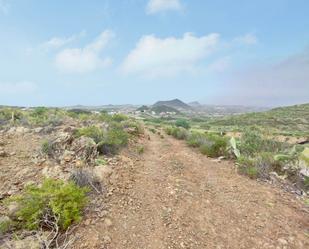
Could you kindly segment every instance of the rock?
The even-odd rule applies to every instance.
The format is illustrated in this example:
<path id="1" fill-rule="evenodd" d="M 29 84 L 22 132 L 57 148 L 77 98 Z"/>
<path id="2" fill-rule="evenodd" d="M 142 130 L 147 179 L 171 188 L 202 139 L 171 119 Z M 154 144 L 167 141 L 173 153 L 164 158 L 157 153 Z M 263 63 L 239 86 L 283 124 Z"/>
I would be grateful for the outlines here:
<path id="1" fill-rule="evenodd" d="M 13 202 L 12 202 L 8 205 L 8 208 L 7 215 L 10 217 L 8 218 L 15 219 L 20 208 L 18 204 L 19 203 Z"/>
<path id="2" fill-rule="evenodd" d="M 8 153 L 3 150 L 1 150 L 0 153 L 0 157 L 7 157 L 8 155 Z"/>
<path id="3" fill-rule="evenodd" d="M 15 132 L 15 133 L 22 134 L 29 133 L 30 131 L 30 129 L 29 128 L 21 127 L 16 127 Z"/>
<path id="4" fill-rule="evenodd" d="M 63 172 L 61 166 L 57 165 L 53 166 L 45 166 L 42 170 L 42 175 L 46 177 L 47 178 L 58 178 L 65 179 L 66 177 Z"/>
<path id="5" fill-rule="evenodd" d="M 91 224 L 91 220 L 90 219 L 86 219 L 88 220 L 85 220 L 84 224 L 87 226 L 89 226 Z"/>
<path id="6" fill-rule="evenodd" d="M 36 127 L 38 128 L 34 128 L 33 131 L 35 133 L 40 133 L 44 130 L 43 129 L 42 127 Z"/>
<path id="7" fill-rule="evenodd" d="M 301 167 L 300 174 L 305 177 L 309 177 L 309 167 L 303 167 L 302 169 Z"/>
<path id="8" fill-rule="evenodd" d="M 279 238 L 278 241 L 281 245 L 287 245 L 288 243 L 285 239 L 281 238 Z"/>
<path id="9" fill-rule="evenodd" d="M 106 166 L 98 166 L 94 167 L 93 172 L 94 174 L 99 180 L 104 182 L 104 181 L 108 180 L 108 179 L 111 175 L 113 172 L 112 168 L 110 166 L 104 165 Z"/>
<path id="10" fill-rule="evenodd" d="M 39 240 L 34 236 L 30 236 L 20 240 L 14 241 L 11 242 L 11 247 L 9 248 L 20 249 L 40 249 L 41 247 L 41 245 L 40 240 Z"/>
<path id="11" fill-rule="evenodd" d="M 109 244 L 110 244 L 112 240 L 111 239 L 108 235 L 104 235 L 106 236 L 103 236 L 103 239 L 104 243 Z"/>
<path id="12" fill-rule="evenodd" d="M 111 220 L 112 219 L 107 218 L 104 220 L 104 224 L 107 225 L 105 226 L 109 228 L 113 226 L 113 224 Z"/>
<path id="13" fill-rule="evenodd" d="M 65 150 L 63 154 L 61 159 L 62 159 L 63 162 L 69 162 L 73 160 L 75 153 L 72 151 Z"/>
<path id="14" fill-rule="evenodd" d="M 7 134 L 14 134 L 16 130 L 16 128 L 15 127 L 11 127 L 7 132 Z"/>

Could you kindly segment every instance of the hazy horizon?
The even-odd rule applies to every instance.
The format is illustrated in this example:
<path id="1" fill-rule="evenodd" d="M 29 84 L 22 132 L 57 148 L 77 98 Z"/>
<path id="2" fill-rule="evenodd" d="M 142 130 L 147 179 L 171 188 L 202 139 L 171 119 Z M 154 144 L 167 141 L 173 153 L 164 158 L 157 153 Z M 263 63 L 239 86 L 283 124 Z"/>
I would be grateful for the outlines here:
<path id="1" fill-rule="evenodd" d="M 47 1 L 30 0 L 26 1 L 0 0 L 0 105 L 31 106 L 67 106 L 80 105 L 91 106 L 129 104 L 137 105 L 152 104 L 157 101 L 177 98 L 185 102 L 197 101 L 203 104 L 216 105 L 235 105 L 265 107 L 273 107 L 309 103 L 309 18 L 308 14 L 309 2 L 305 0 L 244 1 L 172 0 L 139 0 Z"/>

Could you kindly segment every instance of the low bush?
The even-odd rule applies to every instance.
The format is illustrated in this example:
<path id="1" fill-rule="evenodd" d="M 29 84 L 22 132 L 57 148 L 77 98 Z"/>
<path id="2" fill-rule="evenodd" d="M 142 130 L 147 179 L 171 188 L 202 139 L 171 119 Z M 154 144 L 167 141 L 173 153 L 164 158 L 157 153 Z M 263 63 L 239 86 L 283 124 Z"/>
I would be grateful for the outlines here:
<path id="1" fill-rule="evenodd" d="M 43 141 L 43 142 L 41 146 L 41 149 L 42 153 L 48 155 L 48 156 L 52 156 L 52 155 L 54 151 L 54 147 L 52 142 L 48 140 L 47 140 Z"/>
<path id="2" fill-rule="evenodd" d="M 210 157 L 214 157 L 225 156 L 226 154 L 227 143 L 227 139 L 224 137 L 223 137 L 216 135 L 205 135 L 205 138 L 200 146 L 200 151 L 204 154 Z"/>
<path id="3" fill-rule="evenodd" d="M 127 120 L 128 118 L 126 115 L 122 114 L 114 114 L 111 118 L 112 121 L 119 122 Z"/>
<path id="4" fill-rule="evenodd" d="M 193 132 L 188 136 L 187 143 L 190 147 L 199 147 L 204 143 L 205 139 L 205 134 L 198 132 Z"/>
<path id="5" fill-rule="evenodd" d="M 30 185 L 26 187 L 25 191 L 20 195 L 10 198 L 7 202 L 16 202 L 19 208 L 16 214 L 18 224 L 21 228 L 25 228 L 30 230 L 37 229 L 40 227 L 44 227 L 45 217 L 51 217 L 52 221 L 50 219 L 49 222 L 56 222 L 59 227 L 64 230 L 68 228 L 72 223 L 80 221 L 83 209 L 87 203 L 86 193 L 89 191 L 88 188 L 81 188 L 72 182 L 66 183 L 60 180 L 46 179 L 41 186 Z"/>
<path id="6" fill-rule="evenodd" d="M 188 138 L 189 134 L 189 133 L 185 128 L 181 127 L 174 127 L 172 130 L 171 135 L 176 138 L 182 140 L 184 140 Z"/>
<path id="7" fill-rule="evenodd" d="M 143 134 L 144 132 L 144 128 L 141 123 L 133 120 L 128 120 L 130 119 L 123 121 L 122 120 L 121 124 L 124 129 L 128 129 L 130 133 L 130 134 L 135 135 Z"/>
<path id="8" fill-rule="evenodd" d="M 258 172 L 255 166 L 256 161 L 254 159 L 241 155 L 243 156 L 238 157 L 236 163 L 238 171 L 241 174 L 248 175 L 251 179 L 259 177 L 258 176 Z"/>
<path id="9" fill-rule="evenodd" d="M 190 125 L 188 121 L 184 119 L 178 119 L 177 121 L 176 119 L 175 125 L 178 127 L 182 127 L 186 129 L 189 129 L 190 127 Z"/>
<path id="10" fill-rule="evenodd" d="M 103 138 L 98 144 L 98 151 L 103 154 L 107 155 L 110 154 L 114 154 L 118 152 L 120 148 L 126 145 L 127 145 L 129 136 L 128 135 L 124 130 L 117 128 L 111 128 L 105 133 Z"/>
<path id="11" fill-rule="evenodd" d="M 104 137 L 104 133 L 103 130 L 98 127 L 94 126 L 90 126 L 88 127 L 78 128 L 80 129 L 76 130 L 74 135 L 77 137 L 85 136 L 88 137 L 92 138 L 95 142 L 96 143 L 98 143 L 102 141 Z"/>
<path id="12" fill-rule="evenodd" d="M 255 131 L 246 131 L 242 134 L 239 145 L 239 149 L 241 153 L 247 156 L 253 156 L 260 153 L 261 152 L 270 152 L 277 153 L 285 149 L 287 147 L 283 145 L 285 144 L 272 140 L 263 138 L 263 137 L 259 132 Z"/>

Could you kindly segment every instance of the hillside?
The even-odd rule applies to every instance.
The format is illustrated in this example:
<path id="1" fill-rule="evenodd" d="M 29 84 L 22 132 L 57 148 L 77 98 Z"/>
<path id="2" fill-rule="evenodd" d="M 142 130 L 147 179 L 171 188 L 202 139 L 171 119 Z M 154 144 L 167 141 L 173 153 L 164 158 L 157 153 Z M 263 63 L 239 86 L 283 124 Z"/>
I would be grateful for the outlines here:
<path id="1" fill-rule="evenodd" d="M 243 114 L 242 115 L 228 116 L 221 118 L 212 119 L 212 120 L 208 122 L 208 125 L 213 126 L 231 127 L 238 128 L 244 127 L 257 126 L 263 128 L 276 130 L 281 133 L 287 133 L 303 135 L 309 135 L 309 103 L 307 104 L 297 105 L 285 107 L 276 108 L 268 111 L 262 112 L 258 112 Z"/>
<path id="2" fill-rule="evenodd" d="M 157 105 L 159 106 L 155 106 L 150 109 L 152 111 L 158 114 L 161 113 L 165 113 L 163 112 L 167 113 L 167 112 L 171 113 L 175 112 L 173 113 L 179 113 L 179 111 L 177 109 L 170 106 L 162 105 Z"/>
<path id="3" fill-rule="evenodd" d="M 192 109 L 191 106 L 178 99 L 172 99 L 174 100 L 164 101 L 159 101 L 154 104 L 153 107 L 160 106 L 166 106 L 174 108 L 178 110 L 190 110 Z"/>

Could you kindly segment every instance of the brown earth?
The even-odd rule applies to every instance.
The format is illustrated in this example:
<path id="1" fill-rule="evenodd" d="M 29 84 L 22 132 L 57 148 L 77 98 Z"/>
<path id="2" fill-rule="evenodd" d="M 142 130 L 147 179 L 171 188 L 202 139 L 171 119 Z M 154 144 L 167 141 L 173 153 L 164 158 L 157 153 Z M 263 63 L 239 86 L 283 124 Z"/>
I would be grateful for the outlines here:
<path id="1" fill-rule="evenodd" d="M 199 248 L 309 248 L 309 214 L 302 201 L 295 196 L 282 190 L 267 184 L 258 182 L 237 174 L 232 163 L 228 162 L 217 162 L 206 157 L 188 147 L 182 142 L 169 137 L 161 138 L 156 134 L 149 134 L 151 140 L 145 140 L 145 151 L 141 157 L 127 151 L 121 156 L 122 166 L 113 167 L 114 172 L 111 177 L 104 199 L 99 197 L 91 202 L 97 206 L 97 212 L 89 211 L 85 220 L 78 229 L 75 235 L 79 237 L 72 248 L 142 249 Z"/>

